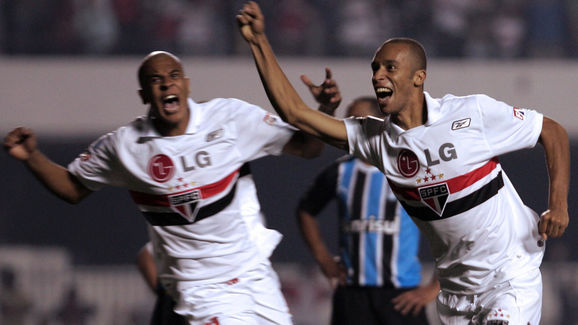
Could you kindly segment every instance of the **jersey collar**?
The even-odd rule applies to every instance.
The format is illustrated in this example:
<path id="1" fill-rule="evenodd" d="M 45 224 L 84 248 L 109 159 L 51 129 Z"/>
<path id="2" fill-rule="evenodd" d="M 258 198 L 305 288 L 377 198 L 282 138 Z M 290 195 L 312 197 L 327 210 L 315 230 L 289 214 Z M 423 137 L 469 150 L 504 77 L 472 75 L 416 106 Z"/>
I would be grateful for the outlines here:
<path id="1" fill-rule="evenodd" d="M 392 122 L 389 116 L 386 118 L 387 122 L 386 125 L 388 133 L 392 135 L 398 136 L 406 132 L 413 132 L 413 130 L 417 130 L 422 128 L 425 126 L 429 126 L 439 120 L 442 116 L 439 102 L 428 93 L 429 92 L 424 91 L 424 94 L 426 103 L 426 107 L 428 114 L 428 119 L 424 125 L 413 128 L 409 130 L 405 130 Z"/>
<path id="2" fill-rule="evenodd" d="M 190 114 L 189 123 L 187 127 L 186 134 L 194 134 L 198 131 L 200 123 L 201 123 L 203 112 L 202 107 L 201 105 L 196 103 L 193 99 L 189 98 L 187 99 L 190 112 Z"/>
<path id="3" fill-rule="evenodd" d="M 441 106 L 439 102 L 431 96 L 428 92 L 424 91 L 428 114 L 428 119 L 424 125 L 428 126 L 434 123 L 439 120 L 442 116 L 441 111 Z"/>

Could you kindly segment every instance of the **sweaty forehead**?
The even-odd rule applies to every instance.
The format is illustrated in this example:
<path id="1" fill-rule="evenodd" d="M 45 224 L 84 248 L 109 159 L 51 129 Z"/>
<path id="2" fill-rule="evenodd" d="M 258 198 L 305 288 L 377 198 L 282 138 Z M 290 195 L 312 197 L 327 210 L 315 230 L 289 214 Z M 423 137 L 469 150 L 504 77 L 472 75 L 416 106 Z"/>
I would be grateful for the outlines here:
<path id="1" fill-rule="evenodd" d="M 153 74 L 159 72 L 168 70 L 169 71 L 177 70 L 182 71 L 182 64 L 169 55 L 160 54 L 155 56 L 151 57 L 144 61 L 142 66 L 142 70 L 145 75 Z"/>

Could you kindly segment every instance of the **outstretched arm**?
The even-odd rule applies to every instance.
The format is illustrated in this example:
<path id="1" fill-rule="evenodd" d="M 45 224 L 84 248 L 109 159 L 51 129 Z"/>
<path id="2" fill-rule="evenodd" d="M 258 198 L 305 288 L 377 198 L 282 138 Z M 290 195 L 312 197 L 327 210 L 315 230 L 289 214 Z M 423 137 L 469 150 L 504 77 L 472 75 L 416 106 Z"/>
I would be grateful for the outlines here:
<path id="1" fill-rule="evenodd" d="M 563 127 L 559 123 L 545 116 L 539 141 L 544 146 L 549 177 L 549 202 L 548 209 L 541 216 L 539 227 L 539 231 L 543 238 L 554 237 L 558 237 L 562 235 L 569 224 L 568 205 L 568 194 L 570 175 L 570 155 L 568 135 Z"/>
<path id="2" fill-rule="evenodd" d="M 277 61 L 265 34 L 264 18 L 259 7 L 254 1 L 245 4 L 237 18 L 242 35 L 249 44 L 265 89 L 271 103 L 277 112 L 284 120 L 307 133 L 320 138 L 330 144 L 343 149 L 347 149 L 347 136 L 344 122 L 328 115 L 308 107 L 299 96 L 281 69 Z"/>
<path id="3" fill-rule="evenodd" d="M 31 130 L 26 128 L 21 127 L 13 130 L 6 136 L 3 145 L 6 151 L 15 158 L 25 163 L 28 168 L 45 187 L 58 197 L 70 203 L 78 203 L 92 192 L 85 187 L 72 175 L 68 172 L 66 168 L 55 163 L 42 154 L 37 147 L 37 142 L 35 133 Z"/>

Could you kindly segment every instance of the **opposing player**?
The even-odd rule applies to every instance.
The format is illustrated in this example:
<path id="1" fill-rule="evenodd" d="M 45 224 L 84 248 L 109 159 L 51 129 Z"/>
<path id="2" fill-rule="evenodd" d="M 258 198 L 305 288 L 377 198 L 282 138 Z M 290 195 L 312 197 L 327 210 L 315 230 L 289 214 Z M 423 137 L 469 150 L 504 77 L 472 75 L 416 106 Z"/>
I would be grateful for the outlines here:
<path id="1" fill-rule="evenodd" d="M 310 109 L 304 104 L 280 68 L 264 32 L 264 18 L 257 4 L 249 1 L 237 17 L 242 35 L 249 44 L 265 88 L 272 104 L 282 117 L 293 125 L 371 163 L 384 172 L 397 197 L 429 241 L 441 289 L 436 301 L 442 324 L 539 324 L 541 313 L 542 285 L 539 267 L 544 253 L 543 240 L 561 236 L 568 225 L 569 145 L 567 133 L 558 123 L 533 110 L 511 106 L 485 95 L 431 97 L 424 89 L 426 77 L 426 56 L 422 46 L 414 40 L 401 38 L 388 40 L 378 48 L 372 61 L 372 82 L 381 111 L 389 116 L 383 120 L 370 117 L 340 120 Z M 548 209 L 540 216 L 524 205 L 499 163 L 499 155 L 534 146 L 539 141 L 545 151 L 550 180 Z"/>
<path id="2" fill-rule="evenodd" d="M 419 230 L 402 207 L 391 190 L 383 173 L 363 160 L 347 155 L 337 160 L 322 171 L 301 199 L 297 211 L 298 222 L 301 232 L 315 259 L 334 288 L 332 303 L 331 325 L 378 325 L 411 324 L 420 325 L 429 324 L 424 309 L 439 293 L 439 284 L 435 276 L 425 284 L 421 285 L 421 264 L 418 257 L 420 242 Z M 338 214 L 335 219 L 339 227 L 339 260 L 335 259 L 322 238 L 316 217 L 334 199 L 338 204 Z M 348 106 L 346 116 L 362 117 L 367 116 L 383 117 L 375 98 L 361 97 L 356 99 Z"/>
<path id="3" fill-rule="evenodd" d="M 218 98 L 204 103 L 195 103 L 189 96 L 189 81 L 178 58 L 168 52 L 154 52 L 145 57 L 138 71 L 140 87 L 139 93 L 143 103 L 149 107 L 148 114 L 100 138 L 66 168 L 51 161 L 39 150 L 34 132 L 22 127 L 12 131 L 5 137 L 4 148 L 14 157 L 21 160 L 42 183 L 57 196 L 71 203 L 79 202 L 91 193 L 106 185 L 126 187 L 150 225 L 150 234 L 155 256 L 159 258 L 158 264 L 159 280 L 166 291 L 176 302 L 175 310 L 191 324 L 291 324 L 291 317 L 279 287 L 278 277 L 251 237 L 240 212 L 241 204 L 236 188 L 243 164 L 266 155 L 276 155 L 284 152 L 310 158 L 320 153 L 323 143 L 310 137 L 303 137 L 301 141 L 289 141 L 292 137 L 302 135 L 277 117 L 258 107 L 239 100 Z"/>

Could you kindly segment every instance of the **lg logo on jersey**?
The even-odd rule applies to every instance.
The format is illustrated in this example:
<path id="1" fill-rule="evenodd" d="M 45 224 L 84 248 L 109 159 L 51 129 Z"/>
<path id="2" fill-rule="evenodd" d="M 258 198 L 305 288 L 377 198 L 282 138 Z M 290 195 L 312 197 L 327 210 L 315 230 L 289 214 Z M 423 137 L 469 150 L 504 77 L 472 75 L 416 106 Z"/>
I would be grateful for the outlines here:
<path id="1" fill-rule="evenodd" d="M 443 143 L 438 150 L 438 155 L 440 159 L 446 162 L 455 159 L 457 159 L 457 153 L 453 144 L 451 143 Z M 429 167 L 436 165 L 440 163 L 440 160 L 434 160 L 431 155 L 429 149 L 425 149 L 424 152 L 426 159 L 428 168 Z"/>
<path id="2" fill-rule="evenodd" d="M 405 177 L 409 178 L 415 176 L 419 170 L 420 164 L 416 154 L 407 149 L 402 149 L 398 154 L 397 163 L 399 172 Z M 440 160 L 446 162 L 458 158 L 457 151 L 452 143 L 444 143 L 437 149 L 437 156 L 435 156 L 431 153 L 429 148 L 423 151 L 426 159 L 427 167 L 435 166 L 441 163 Z"/>
<path id="3" fill-rule="evenodd" d="M 175 167 L 171 159 L 167 156 L 163 154 L 158 154 L 151 158 L 148 165 L 148 170 L 149 174 L 154 180 L 158 182 L 163 183 L 171 179 L 175 171 Z"/>
<path id="4" fill-rule="evenodd" d="M 167 155 L 159 154 L 152 157 L 149 161 L 147 169 L 150 176 L 156 181 L 162 183 L 166 182 L 172 178 L 175 172 L 175 166 L 172 160 Z M 183 170 L 186 172 L 194 170 L 197 168 L 203 168 L 212 165 L 211 157 L 207 151 L 200 151 L 190 156 L 181 156 L 180 158 Z"/>
<path id="5" fill-rule="evenodd" d="M 191 171 L 196 169 L 196 167 L 203 168 L 212 165 L 211 158 L 207 151 L 200 151 L 196 153 L 191 157 L 181 156 L 180 158 L 183 169 L 186 172 Z"/>

